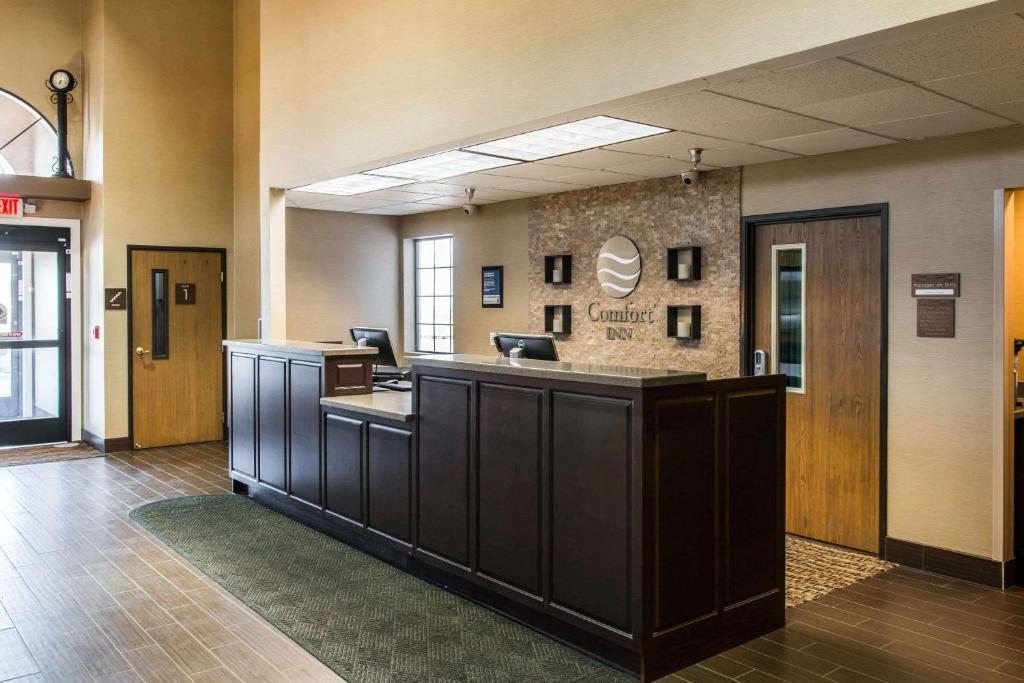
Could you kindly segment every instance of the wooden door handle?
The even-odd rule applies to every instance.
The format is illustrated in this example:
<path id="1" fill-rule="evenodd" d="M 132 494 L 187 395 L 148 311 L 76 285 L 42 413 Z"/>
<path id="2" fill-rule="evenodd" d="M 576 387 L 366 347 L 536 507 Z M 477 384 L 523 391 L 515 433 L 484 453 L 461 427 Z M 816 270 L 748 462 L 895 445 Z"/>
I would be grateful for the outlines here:
<path id="1" fill-rule="evenodd" d="M 140 346 L 135 348 L 135 352 L 139 357 L 152 352 L 148 349 L 143 348 L 145 347 Z"/>

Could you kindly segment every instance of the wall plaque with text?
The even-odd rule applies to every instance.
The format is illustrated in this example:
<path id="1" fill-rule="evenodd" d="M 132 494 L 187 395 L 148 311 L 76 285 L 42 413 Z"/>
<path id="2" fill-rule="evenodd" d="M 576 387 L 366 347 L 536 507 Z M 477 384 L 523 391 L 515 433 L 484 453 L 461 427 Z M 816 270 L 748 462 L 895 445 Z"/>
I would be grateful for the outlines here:
<path id="1" fill-rule="evenodd" d="M 948 298 L 940 299 L 932 299 L 922 298 L 917 300 L 917 337 L 950 338 L 955 337 L 955 299 Z"/>
<path id="2" fill-rule="evenodd" d="M 178 305 L 194 305 L 196 302 L 196 285 L 193 283 L 175 283 L 175 303 Z"/>
<path id="3" fill-rule="evenodd" d="M 127 288 L 105 288 L 105 310 L 125 310 L 127 307 Z"/>
<path id="4" fill-rule="evenodd" d="M 960 297 L 960 273 L 929 273 L 925 274 L 911 274 L 912 297 Z"/>

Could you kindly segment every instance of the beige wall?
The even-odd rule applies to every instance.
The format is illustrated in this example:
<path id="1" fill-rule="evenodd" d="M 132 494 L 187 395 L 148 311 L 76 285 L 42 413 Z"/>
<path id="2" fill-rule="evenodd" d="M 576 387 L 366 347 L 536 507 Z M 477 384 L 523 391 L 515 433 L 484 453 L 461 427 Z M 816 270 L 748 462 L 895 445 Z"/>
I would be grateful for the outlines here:
<path id="1" fill-rule="evenodd" d="M 259 0 L 234 0 L 233 52 L 233 181 L 234 229 L 230 287 L 232 306 L 228 335 L 235 338 L 252 338 L 257 336 L 257 322 L 260 315 L 260 227 L 259 204 L 259 100 L 260 96 L 259 45 Z"/>
<path id="2" fill-rule="evenodd" d="M 2 23 L 0 27 L 0 87 L 21 97 L 42 113 L 52 125 L 56 127 L 56 107 L 50 100 L 51 92 L 43 85 L 50 73 L 57 68 L 68 68 L 80 81 L 68 110 L 69 150 L 77 176 L 82 177 L 83 115 L 82 56 L 83 51 L 82 0 L 5 0 L 2 4 Z"/>
<path id="3" fill-rule="evenodd" d="M 353 214 L 301 209 L 286 209 L 287 237 L 286 271 L 288 280 L 287 295 L 287 338 L 306 340 L 349 340 L 349 328 L 357 325 L 389 328 L 392 332 L 392 343 L 399 346 L 401 295 L 399 219 L 395 217 Z"/>
<path id="4" fill-rule="evenodd" d="M 1003 481 L 1001 454 L 995 455 L 993 410 L 994 324 L 994 287 L 995 243 L 994 190 L 1024 184 L 1024 127 L 1006 129 L 745 167 L 742 189 L 743 212 L 747 215 L 884 202 L 890 204 L 889 335 L 888 534 L 893 537 L 1001 560 L 1002 510 L 993 500 Z M 910 274 L 920 272 L 961 272 L 963 293 L 957 301 L 957 335 L 955 339 L 917 339 L 914 301 L 909 294 Z"/>
<path id="5" fill-rule="evenodd" d="M 517 200 L 482 206 L 475 214 L 467 216 L 459 209 L 407 216 L 402 219 L 401 234 L 404 241 L 420 237 L 450 234 L 454 236 L 454 307 L 454 351 L 460 353 L 491 353 L 494 349 L 489 343 L 489 333 L 493 331 L 525 331 L 529 329 L 528 306 L 529 289 L 528 226 L 529 200 Z M 504 265 L 504 308 L 481 308 L 481 268 L 493 265 Z M 408 323 L 412 317 L 411 284 L 403 284 L 407 294 L 402 313 Z M 410 328 L 404 336 L 404 350 L 413 350 L 414 343 Z"/>
<path id="6" fill-rule="evenodd" d="M 91 1 L 85 31 L 93 47 L 87 61 L 92 61 L 89 103 L 96 118 L 88 124 L 89 176 L 99 185 L 87 213 L 85 312 L 85 329 L 102 324 L 103 341 L 86 343 L 94 360 L 97 347 L 102 347 L 104 408 L 102 420 L 92 416 L 85 427 L 95 435 L 111 439 L 128 435 L 127 352 L 127 315 L 122 311 L 102 311 L 103 288 L 127 286 L 127 244 L 218 247 L 233 247 L 232 132 L 232 4 L 230 0 L 181 0 L 171 3 L 154 0 L 127 3 Z M 102 262 L 102 276 L 96 270 L 97 260 Z M 87 374 L 95 379 L 97 375 L 87 366 Z"/>
<path id="7" fill-rule="evenodd" d="M 661 0 L 626 2 L 619 0 L 473 0 L 391 0 L 382 3 L 356 0 L 263 0 L 261 7 L 261 128 L 264 181 L 270 187 L 291 187 L 376 161 L 445 145 L 633 95 L 785 56 L 790 64 L 808 61 L 806 56 L 788 57 L 824 46 L 840 51 L 845 41 L 967 8 L 995 11 L 997 4 L 980 0 L 934 0 L 912 3 L 883 0 L 779 0 L 769 3 Z"/>

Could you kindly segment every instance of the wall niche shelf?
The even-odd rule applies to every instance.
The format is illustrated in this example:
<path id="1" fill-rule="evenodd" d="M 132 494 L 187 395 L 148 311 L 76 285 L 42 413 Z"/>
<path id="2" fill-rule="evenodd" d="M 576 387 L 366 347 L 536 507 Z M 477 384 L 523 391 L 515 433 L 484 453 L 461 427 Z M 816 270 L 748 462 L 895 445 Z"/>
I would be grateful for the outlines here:
<path id="1" fill-rule="evenodd" d="M 567 254 L 561 255 L 552 255 L 544 257 L 544 282 L 554 284 L 568 284 L 572 282 L 572 256 Z"/>
<path id="2" fill-rule="evenodd" d="M 668 305 L 667 310 L 667 337 L 690 341 L 700 339 L 701 331 L 701 305 Z"/>
<path id="3" fill-rule="evenodd" d="M 544 308 L 544 332 L 551 334 L 571 334 L 571 305 L 546 305 Z"/>
<path id="4" fill-rule="evenodd" d="M 667 249 L 667 279 L 678 281 L 699 281 L 701 277 L 701 246 L 680 246 Z"/>

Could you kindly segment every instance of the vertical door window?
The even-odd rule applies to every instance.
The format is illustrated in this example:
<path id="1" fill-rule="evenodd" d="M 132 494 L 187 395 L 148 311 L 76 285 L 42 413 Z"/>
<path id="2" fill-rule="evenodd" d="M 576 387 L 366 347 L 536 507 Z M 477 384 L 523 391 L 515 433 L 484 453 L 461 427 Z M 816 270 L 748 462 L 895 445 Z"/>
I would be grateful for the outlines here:
<path id="1" fill-rule="evenodd" d="M 805 363 L 806 345 L 806 249 L 804 244 L 776 245 L 772 247 L 772 333 L 774 372 L 787 374 L 787 390 L 797 393 L 806 393 Z"/>
<path id="2" fill-rule="evenodd" d="M 164 269 L 153 269 L 152 275 L 152 359 L 165 359 L 169 358 L 168 323 L 169 310 L 168 299 L 168 271 Z"/>
<path id="3" fill-rule="evenodd" d="M 448 236 L 415 240 L 415 295 L 416 351 L 448 353 L 453 352 L 453 238 Z"/>

